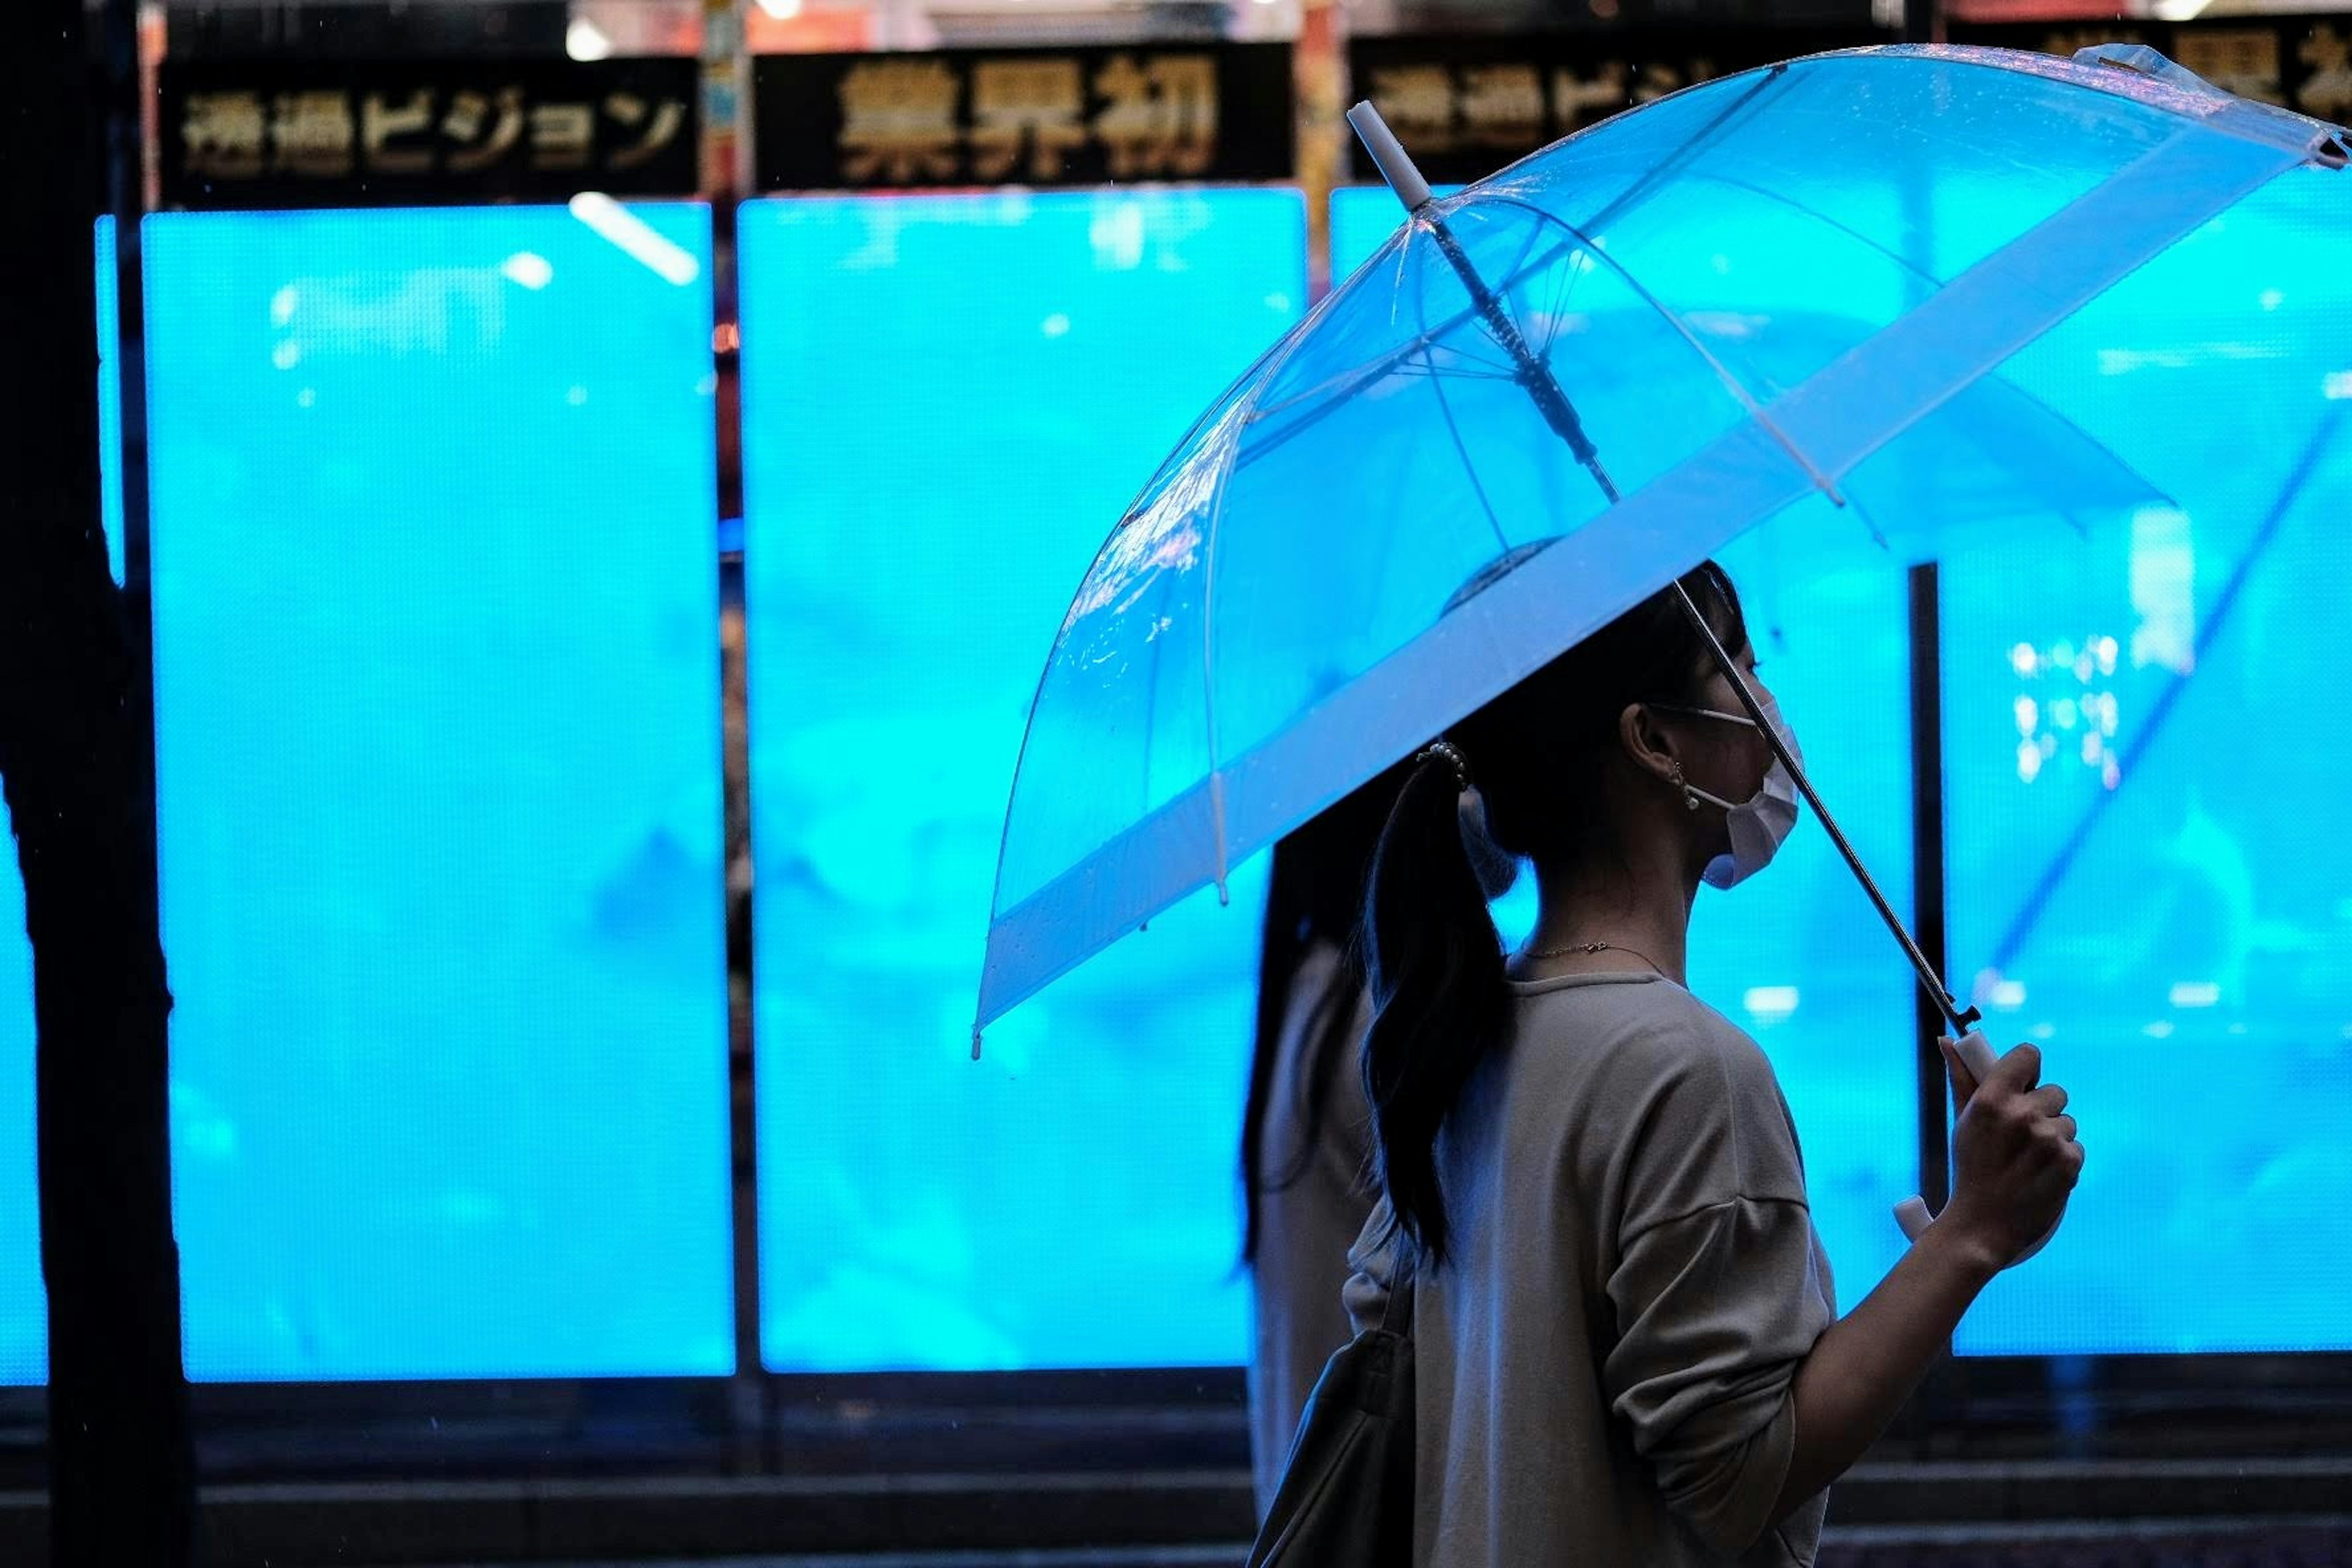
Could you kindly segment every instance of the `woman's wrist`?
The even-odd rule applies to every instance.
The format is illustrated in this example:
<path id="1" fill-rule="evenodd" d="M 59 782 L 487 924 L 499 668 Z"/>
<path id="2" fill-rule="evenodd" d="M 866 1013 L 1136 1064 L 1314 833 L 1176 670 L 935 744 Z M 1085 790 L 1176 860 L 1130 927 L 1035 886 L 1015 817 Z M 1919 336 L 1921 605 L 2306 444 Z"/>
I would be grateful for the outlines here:
<path id="1" fill-rule="evenodd" d="M 1972 1295 L 1987 1287 L 2005 1266 L 1997 1247 L 1982 1232 L 1966 1224 L 1965 1217 L 1948 1205 L 1945 1213 L 1929 1225 L 1914 1247 L 1924 1251 L 1927 1258 L 1967 1284 Z"/>

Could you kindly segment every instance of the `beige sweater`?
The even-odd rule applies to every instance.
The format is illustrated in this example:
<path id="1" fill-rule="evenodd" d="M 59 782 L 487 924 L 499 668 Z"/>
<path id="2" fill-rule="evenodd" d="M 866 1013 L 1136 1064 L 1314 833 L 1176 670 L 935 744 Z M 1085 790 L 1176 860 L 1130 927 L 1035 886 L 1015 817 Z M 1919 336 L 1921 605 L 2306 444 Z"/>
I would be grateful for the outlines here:
<path id="1" fill-rule="evenodd" d="M 1647 973 L 1577 977 L 1520 987 L 1517 1043 L 1476 1074 L 1439 1148 L 1454 1248 L 1445 1267 L 1415 1285 L 1417 1412 L 1416 1563 L 1422 1568 L 1640 1568 L 1811 1564 L 1818 1548 L 1826 1499 L 1815 1499 L 1776 1527 L 1769 1517 L 1791 1460 L 1795 1368 L 1835 1317 L 1830 1268 L 1811 1223 L 1797 1135 L 1769 1062 L 1748 1037 L 1676 985 Z M 1385 1215 L 1373 1215 L 1347 1295 L 1356 1325 L 1378 1319 L 1394 1252 L 1370 1246 Z"/>

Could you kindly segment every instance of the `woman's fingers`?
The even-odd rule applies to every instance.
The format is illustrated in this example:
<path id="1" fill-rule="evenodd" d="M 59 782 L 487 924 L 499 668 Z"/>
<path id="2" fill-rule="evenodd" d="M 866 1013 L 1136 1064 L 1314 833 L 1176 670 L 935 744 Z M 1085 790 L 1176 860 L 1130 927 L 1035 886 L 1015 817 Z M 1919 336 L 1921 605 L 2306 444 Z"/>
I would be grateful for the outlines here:
<path id="1" fill-rule="evenodd" d="M 2000 1059 L 1989 1081 L 1999 1081 L 2011 1091 L 2021 1094 L 2033 1089 L 2038 1086 L 2042 1067 L 2042 1056 L 2038 1047 L 2030 1043 L 2021 1043 Z"/>

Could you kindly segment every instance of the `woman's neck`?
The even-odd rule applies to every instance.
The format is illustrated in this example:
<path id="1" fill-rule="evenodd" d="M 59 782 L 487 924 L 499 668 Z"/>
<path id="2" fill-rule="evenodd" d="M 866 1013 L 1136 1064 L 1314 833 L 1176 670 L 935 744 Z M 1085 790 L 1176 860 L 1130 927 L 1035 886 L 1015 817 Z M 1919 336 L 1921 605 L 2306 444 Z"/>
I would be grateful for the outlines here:
<path id="1" fill-rule="evenodd" d="M 1538 924 L 1514 970 L 1528 975 L 1622 971 L 1633 959 L 1677 984 L 1685 984 L 1689 921 L 1696 889 L 1670 861 L 1650 866 L 1613 863 L 1549 872 L 1538 867 L 1540 910 Z"/>

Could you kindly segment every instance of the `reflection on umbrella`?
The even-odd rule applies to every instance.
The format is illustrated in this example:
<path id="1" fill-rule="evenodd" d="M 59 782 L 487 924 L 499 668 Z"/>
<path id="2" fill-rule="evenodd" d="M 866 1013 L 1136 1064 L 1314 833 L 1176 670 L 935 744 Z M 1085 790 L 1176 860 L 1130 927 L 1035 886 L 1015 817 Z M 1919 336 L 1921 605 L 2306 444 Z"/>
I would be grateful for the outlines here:
<path id="1" fill-rule="evenodd" d="M 1040 685 L 1006 825 L 981 1006 L 983 1026 L 1102 946 L 1228 869 L 1761 521 L 1822 538 L 1872 535 L 1907 557 L 1940 550 L 1978 524 L 2084 517 L 2147 495 L 2103 449 L 2147 435 L 2093 384 L 2021 388 L 1991 377 L 2007 360 L 2219 218 L 2263 228 L 2276 254 L 2331 254 L 2350 234 L 2341 132 L 2154 71 L 1971 49 L 1895 48 L 1820 57 L 1721 80 L 1624 115 L 1447 199 L 1431 199 L 1391 142 L 1375 145 L 1412 218 L 1381 251 L 1250 371 L 1196 426 L 1111 535 L 1072 606 Z M 2135 325 L 2158 335 L 2187 316 L 2177 281 L 2136 300 Z M 1447 593 L 1500 554 L 1541 544 L 1457 608 Z M 1956 1026 L 1968 1019 L 1913 948 L 1922 976 Z"/>

